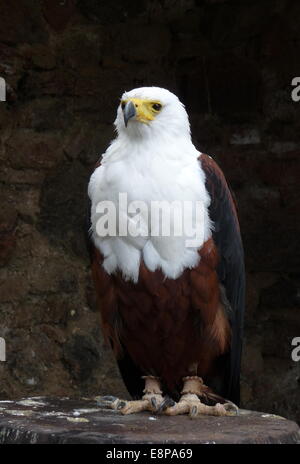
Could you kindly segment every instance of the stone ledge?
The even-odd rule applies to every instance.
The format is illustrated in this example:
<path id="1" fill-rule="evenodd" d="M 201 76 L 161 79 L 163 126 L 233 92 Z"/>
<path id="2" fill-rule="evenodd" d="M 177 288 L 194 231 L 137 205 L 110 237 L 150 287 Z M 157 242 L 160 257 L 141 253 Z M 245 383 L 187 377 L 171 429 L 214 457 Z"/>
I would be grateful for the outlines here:
<path id="1" fill-rule="evenodd" d="M 84 398 L 78 399 L 43 397 L 32 397 L 14 401 L 0 401 L 0 443 L 87 443 L 110 444 L 156 444 L 185 444 L 220 444 L 224 443 L 241 444 L 258 443 L 262 444 L 279 443 L 300 443 L 300 429 L 296 423 L 275 415 L 245 410 L 240 410 L 239 416 L 229 417 L 221 417 L 203 416 L 192 420 L 186 416 L 169 417 L 163 416 L 156 416 L 146 413 L 123 416 L 119 412 L 102 409 L 98 406 L 96 398 Z"/>

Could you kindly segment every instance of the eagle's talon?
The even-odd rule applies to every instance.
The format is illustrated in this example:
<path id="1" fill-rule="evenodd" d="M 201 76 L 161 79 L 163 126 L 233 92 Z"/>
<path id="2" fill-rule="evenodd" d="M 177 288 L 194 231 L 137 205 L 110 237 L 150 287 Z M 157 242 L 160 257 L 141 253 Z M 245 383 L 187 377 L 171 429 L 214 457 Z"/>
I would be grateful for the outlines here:
<path id="1" fill-rule="evenodd" d="M 103 408 L 110 409 L 116 409 L 116 405 L 117 405 L 119 400 L 118 398 L 113 396 L 108 395 L 106 396 L 102 396 L 97 398 L 97 405 Z"/>
<path id="2" fill-rule="evenodd" d="M 158 407 L 157 403 L 157 399 L 154 397 L 152 397 L 151 400 L 151 404 L 154 410 L 156 411 Z"/>
<path id="3" fill-rule="evenodd" d="M 226 402 L 228 403 L 223 404 L 223 406 L 227 413 L 226 415 L 231 416 L 238 415 L 239 413 L 239 408 L 235 404 L 231 402 Z"/>
<path id="4" fill-rule="evenodd" d="M 110 395 L 105 395 L 107 396 L 102 396 L 98 399 L 101 401 L 103 401 L 114 402 L 117 398 L 117 397 Z"/>
<path id="5" fill-rule="evenodd" d="M 116 408 L 118 410 L 124 409 L 127 403 L 125 401 L 121 400 L 119 400 L 117 405 Z"/>
<path id="6" fill-rule="evenodd" d="M 190 411 L 190 417 L 193 418 L 197 417 L 198 413 L 198 409 L 196 405 L 192 406 L 192 407 Z"/>
<path id="7" fill-rule="evenodd" d="M 213 406 L 209 406 L 203 403 L 199 397 L 201 393 L 199 388 L 200 382 L 196 382 L 198 380 L 195 375 L 194 377 L 186 377 L 184 380 L 184 387 L 182 391 L 182 395 L 178 403 L 177 403 L 172 407 L 168 408 L 163 412 L 167 415 L 173 415 L 188 414 L 190 418 L 194 419 L 195 418 L 202 415 L 223 416 L 229 416 L 236 415 L 238 410 L 237 406 L 230 402 L 224 404 L 218 403 Z"/>
<path id="8" fill-rule="evenodd" d="M 160 414 L 166 410 L 168 408 L 175 406 L 176 402 L 171 398 L 169 396 L 165 396 L 163 400 L 160 404 L 156 411 L 156 414 Z"/>
<path id="9" fill-rule="evenodd" d="M 145 376 L 145 385 L 144 394 L 140 400 L 133 400 L 129 401 L 120 399 L 113 396 L 108 396 L 97 398 L 101 401 L 101 405 L 105 405 L 105 407 L 116 410 L 124 415 L 142 412 L 143 411 L 149 411 L 153 413 L 156 413 L 164 399 L 161 394 L 159 379 L 152 376 Z"/>

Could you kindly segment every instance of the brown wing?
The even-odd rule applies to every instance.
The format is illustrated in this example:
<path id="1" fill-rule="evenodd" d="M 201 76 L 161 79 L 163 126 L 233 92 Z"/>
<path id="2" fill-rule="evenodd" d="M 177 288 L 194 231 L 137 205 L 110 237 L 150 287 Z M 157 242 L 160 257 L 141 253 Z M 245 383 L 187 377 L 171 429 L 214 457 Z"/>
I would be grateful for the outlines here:
<path id="1" fill-rule="evenodd" d="M 203 154 L 198 158 L 206 176 L 206 187 L 211 197 L 211 204 L 209 210 L 210 217 L 214 223 L 213 239 L 216 245 L 220 259 L 217 271 L 219 280 L 224 288 L 225 296 L 229 303 L 230 307 L 230 319 L 232 335 L 231 341 L 230 352 L 225 357 L 222 362 L 226 363 L 225 375 L 223 382 L 221 394 L 238 404 L 239 400 L 240 365 L 241 359 L 245 297 L 245 282 L 244 255 L 238 220 L 235 200 L 232 195 L 223 173 L 219 167 L 213 159 L 207 155 Z"/>

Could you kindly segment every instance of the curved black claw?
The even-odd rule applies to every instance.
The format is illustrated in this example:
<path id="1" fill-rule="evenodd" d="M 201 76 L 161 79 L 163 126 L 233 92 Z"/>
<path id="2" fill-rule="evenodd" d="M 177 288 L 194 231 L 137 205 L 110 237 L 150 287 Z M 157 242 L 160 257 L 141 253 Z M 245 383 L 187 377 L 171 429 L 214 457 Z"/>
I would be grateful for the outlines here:
<path id="1" fill-rule="evenodd" d="M 198 412 L 197 406 L 192 406 L 190 413 L 190 417 L 193 418 L 195 418 L 197 416 Z"/>
<path id="2" fill-rule="evenodd" d="M 223 405 L 225 409 L 229 414 L 230 415 L 238 415 L 239 413 L 239 408 L 234 403 L 230 402 L 227 402 Z"/>
<path id="3" fill-rule="evenodd" d="M 176 404 L 174 400 L 168 396 L 166 395 L 163 400 L 161 404 L 159 406 L 155 412 L 157 414 L 159 414 L 166 410 L 166 409 L 175 405 Z"/>
<path id="4" fill-rule="evenodd" d="M 111 408 L 111 407 L 114 402 L 118 400 L 118 398 L 113 396 L 108 395 L 106 396 L 102 396 L 97 398 L 97 405 L 104 408 Z"/>
<path id="5" fill-rule="evenodd" d="M 118 398 L 116 397 L 111 395 L 107 395 L 105 396 L 101 396 L 99 399 L 99 401 L 109 401 L 113 402 Z"/>
<path id="6" fill-rule="evenodd" d="M 154 409 L 157 410 L 157 399 L 154 397 L 152 397 L 151 400 L 151 404 Z"/>
<path id="7" fill-rule="evenodd" d="M 118 402 L 117 407 L 116 409 L 119 410 L 123 409 L 125 407 L 126 403 L 126 402 L 122 400 Z"/>

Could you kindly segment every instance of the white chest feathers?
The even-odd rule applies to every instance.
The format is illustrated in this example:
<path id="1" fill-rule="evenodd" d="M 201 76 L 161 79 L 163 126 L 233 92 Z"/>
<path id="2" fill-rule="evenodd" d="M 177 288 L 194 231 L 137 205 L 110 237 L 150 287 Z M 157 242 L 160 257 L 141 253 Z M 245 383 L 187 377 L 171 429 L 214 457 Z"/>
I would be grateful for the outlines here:
<path id="1" fill-rule="evenodd" d="M 149 270 L 154 271 L 160 268 L 166 277 L 174 279 L 178 278 L 186 268 L 193 268 L 199 263 L 198 250 L 211 235 L 212 226 L 208 213 L 210 198 L 205 187 L 205 176 L 198 158 L 199 154 L 192 144 L 171 151 L 155 152 L 149 150 L 141 151 L 132 147 L 122 148 L 116 140 L 104 154 L 101 166 L 96 169 L 90 179 L 88 191 L 91 202 L 91 236 L 95 245 L 101 252 L 104 258 L 103 265 L 108 274 L 121 270 L 124 279 L 137 282 L 141 260 Z M 182 148 L 186 150 L 182 157 Z"/>

